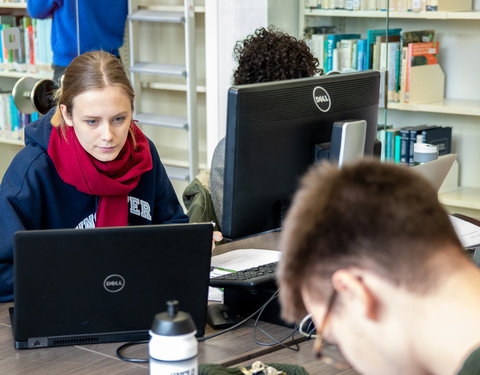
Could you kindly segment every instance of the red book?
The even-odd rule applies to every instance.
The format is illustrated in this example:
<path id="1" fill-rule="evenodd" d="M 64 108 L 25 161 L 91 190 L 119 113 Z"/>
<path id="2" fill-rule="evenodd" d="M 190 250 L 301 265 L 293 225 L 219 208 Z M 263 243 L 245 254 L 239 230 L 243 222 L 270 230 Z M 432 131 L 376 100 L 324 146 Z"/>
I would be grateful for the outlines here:
<path id="1" fill-rule="evenodd" d="M 35 60 L 34 41 L 34 32 L 33 27 L 34 26 L 30 25 L 28 27 L 28 43 L 29 43 L 28 47 L 30 51 L 30 55 L 29 53 L 30 59 L 29 64 L 33 66 L 34 64 L 35 66 Z"/>

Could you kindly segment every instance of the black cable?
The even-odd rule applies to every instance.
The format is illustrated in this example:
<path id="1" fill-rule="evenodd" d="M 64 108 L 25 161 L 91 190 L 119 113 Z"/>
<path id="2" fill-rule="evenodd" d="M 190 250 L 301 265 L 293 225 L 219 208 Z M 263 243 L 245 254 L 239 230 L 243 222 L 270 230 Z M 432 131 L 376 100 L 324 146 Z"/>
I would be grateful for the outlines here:
<path id="1" fill-rule="evenodd" d="M 221 331 L 211 335 L 197 339 L 198 342 L 202 342 L 212 338 L 216 337 L 233 330 L 239 327 L 258 314 L 254 326 L 254 335 L 256 343 L 263 346 L 270 346 L 278 344 L 290 349 L 298 351 L 298 344 L 296 344 L 297 350 L 289 346 L 282 343 L 291 336 L 293 341 L 297 329 L 297 325 L 292 329 L 292 333 L 280 340 L 275 338 L 269 334 L 262 328 L 257 325 L 261 314 L 269 303 L 277 297 L 279 291 L 277 290 L 266 302 L 255 311 L 241 321 L 234 325 Z M 141 344 L 150 342 L 148 339 L 143 341 L 135 342 L 129 342 L 122 345 L 116 350 L 116 354 L 120 359 L 128 362 L 143 363 L 148 362 L 148 359 L 138 358 L 131 358 L 123 356 L 121 352 L 124 349 L 130 346 Z M 256 338 L 256 331 L 257 329 L 275 342 L 271 343 L 263 343 Z"/>
<path id="2" fill-rule="evenodd" d="M 117 357 L 124 361 L 138 363 L 144 363 L 149 362 L 149 359 L 139 358 L 134 358 L 126 357 L 122 355 L 121 351 L 126 348 L 135 345 L 144 344 L 149 342 L 149 340 L 141 340 L 143 341 L 133 342 L 129 342 L 124 344 L 117 348 L 116 353 Z"/>
<path id="3" fill-rule="evenodd" d="M 126 357 L 121 354 L 121 351 L 127 347 L 139 344 L 148 343 L 150 340 L 143 340 L 145 341 L 133 342 L 129 342 L 122 345 L 116 350 L 116 355 L 122 360 L 129 362 L 144 363 L 149 361 L 148 359 L 138 358 L 132 358 Z M 244 319 L 238 323 L 226 329 L 206 337 L 197 338 L 198 343 L 199 342 L 205 341 L 214 337 L 216 337 L 232 330 L 240 326 L 245 323 L 250 319 L 254 317 L 258 312 L 264 308 L 263 304 L 260 308 Z"/>
<path id="4" fill-rule="evenodd" d="M 275 338 L 261 327 L 259 325 L 259 321 L 262 314 L 267 305 L 272 301 L 278 296 L 279 290 L 277 290 L 270 298 L 261 308 L 261 310 L 258 315 L 255 322 L 254 327 L 254 334 L 255 342 L 259 345 L 264 346 L 268 346 L 279 345 L 288 349 L 295 351 L 299 351 L 299 346 L 297 342 L 293 347 L 285 344 L 284 343 L 287 339 L 291 337 L 294 343 L 294 337 L 296 332 L 298 328 L 298 325 L 295 325 L 291 332 L 283 338 L 279 339 Z M 263 342 L 258 339 L 256 334 L 257 330 L 261 331 L 263 334 L 272 340 L 272 342 Z"/>
<path id="5" fill-rule="evenodd" d="M 202 338 L 196 339 L 200 342 L 213 338 L 228 332 L 242 325 L 252 318 L 257 314 L 264 309 L 266 305 L 270 302 L 272 298 L 270 298 L 270 299 L 255 311 L 241 321 L 232 326 L 214 334 Z"/>

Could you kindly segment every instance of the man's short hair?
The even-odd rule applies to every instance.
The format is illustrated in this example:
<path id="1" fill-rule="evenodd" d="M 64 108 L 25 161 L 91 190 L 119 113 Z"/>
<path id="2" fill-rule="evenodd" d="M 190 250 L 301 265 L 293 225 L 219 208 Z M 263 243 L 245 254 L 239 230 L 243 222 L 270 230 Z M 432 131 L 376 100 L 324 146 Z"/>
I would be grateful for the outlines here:
<path id="1" fill-rule="evenodd" d="M 310 294 L 324 302 L 332 289 L 331 277 L 337 269 L 352 267 L 366 268 L 397 285 L 419 293 L 424 293 L 434 286 L 442 272 L 431 269 L 434 256 L 446 252 L 464 253 L 447 213 L 438 201 L 437 193 L 427 180 L 407 167 L 386 163 L 368 158 L 339 169 L 327 163 L 312 167 L 303 178 L 284 223 L 281 242 L 282 255 L 278 275 L 282 316 L 288 320 L 298 320 L 307 313 L 301 297 L 301 289 L 306 288 Z M 443 262 L 453 268 L 454 263 Z"/>

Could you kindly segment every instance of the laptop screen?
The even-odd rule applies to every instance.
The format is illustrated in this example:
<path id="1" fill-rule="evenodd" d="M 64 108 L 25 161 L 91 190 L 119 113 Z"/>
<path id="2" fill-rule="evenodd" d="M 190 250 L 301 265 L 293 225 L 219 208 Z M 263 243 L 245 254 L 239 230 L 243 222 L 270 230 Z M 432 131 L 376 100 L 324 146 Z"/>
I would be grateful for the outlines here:
<path id="1" fill-rule="evenodd" d="M 197 335 L 204 335 L 212 242 L 212 224 L 199 224 L 177 224 L 107 228 L 28 231 L 17 232 L 14 241 L 14 269 L 15 273 L 13 330 L 17 348 L 52 346 L 101 342 L 141 340 L 147 338 L 155 313 L 165 311 L 167 300 L 174 299 L 180 301 L 179 309 L 191 313 L 197 328 Z"/>

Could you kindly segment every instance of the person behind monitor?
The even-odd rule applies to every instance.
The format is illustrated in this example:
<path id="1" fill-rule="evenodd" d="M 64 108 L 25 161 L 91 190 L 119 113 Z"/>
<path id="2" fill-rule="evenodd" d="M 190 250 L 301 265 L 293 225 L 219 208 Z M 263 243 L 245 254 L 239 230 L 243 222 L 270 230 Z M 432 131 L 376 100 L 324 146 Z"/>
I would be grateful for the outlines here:
<path id="1" fill-rule="evenodd" d="M 321 355 L 321 339 L 337 345 L 347 361 L 361 374 L 454 375 L 480 374 L 480 270 L 467 256 L 456 234 L 448 215 L 437 199 L 437 192 L 423 176 L 405 167 L 367 159 L 338 169 L 328 164 L 313 167 L 304 177 L 286 218 L 281 236 L 282 255 L 277 276 L 279 285 L 282 316 L 289 321 L 298 321 L 310 313 L 317 331 L 316 352 Z"/>
<path id="2" fill-rule="evenodd" d="M 179 202 L 154 145 L 140 130 L 132 119 L 134 104 L 134 90 L 120 61 L 112 54 L 100 51 L 84 53 L 75 58 L 66 69 L 63 85 L 56 93 L 57 104 L 47 114 L 25 128 L 25 147 L 16 155 L 4 176 L 0 189 L 0 301 L 8 301 L 13 299 L 13 236 L 16 231 L 36 229 L 81 228 L 172 223 L 185 223 L 189 221 Z"/>
<path id="3" fill-rule="evenodd" d="M 284 32 L 278 30 L 271 24 L 268 28 L 260 27 L 242 41 L 238 41 L 234 48 L 234 59 L 238 64 L 233 76 L 233 85 L 239 85 L 275 81 L 309 77 L 324 73 L 319 67 L 319 60 L 314 57 L 306 43 Z M 214 151 L 212 159 L 209 184 L 215 213 L 218 222 L 221 228 L 223 205 L 224 168 L 225 152 L 225 137 L 219 141 Z"/>

